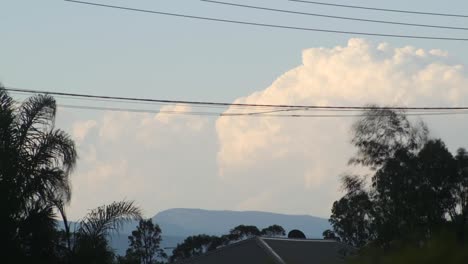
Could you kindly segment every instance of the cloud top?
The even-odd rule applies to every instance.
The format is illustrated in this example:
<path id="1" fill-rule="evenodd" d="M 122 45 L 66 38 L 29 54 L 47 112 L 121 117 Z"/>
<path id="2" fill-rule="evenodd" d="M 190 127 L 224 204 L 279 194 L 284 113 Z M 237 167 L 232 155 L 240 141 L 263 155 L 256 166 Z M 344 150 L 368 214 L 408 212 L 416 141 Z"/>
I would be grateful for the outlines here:
<path id="1" fill-rule="evenodd" d="M 109 201 L 125 198 L 137 200 L 148 214 L 172 207 L 218 209 L 259 210 L 276 212 L 328 216 L 333 201 L 339 197 L 339 176 L 351 168 L 345 167 L 354 150 L 349 142 L 352 118 L 300 118 L 223 116 L 216 119 L 196 116 L 165 114 L 106 113 L 94 120 L 75 120 L 72 130 L 78 144 L 81 158 L 73 178 L 74 196 L 72 203 L 72 218 L 79 218 L 89 209 Z M 301 64 L 278 77 L 270 86 L 237 99 L 235 103 L 264 104 L 335 105 L 340 106 L 374 104 L 386 105 L 445 106 L 468 105 L 468 74 L 464 66 L 456 63 L 447 52 L 440 50 L 426 50 L 415 47 L 394 47 L 385 43 L 376 44 L 360 39 L 350 39 L 347 45 L 328 48 L 312 48 L 303 51 Z M 468 123 L 460 116 L 424 118 L 434 134 L 446 140 L 449 146 L 463 146 L 466 140 L 459 130 L 468 131 Z M 163 111 L 189 112 L 193 110 L 184 105 L 164 106 Z M 227 113 L 256 110 L 232 108 Z M 305 112 L 309 114 L 324 114 L 321 112 Z"/>
<path id="2" fill-rule="evenodd" d="M 466 68 L 453 62 L 446 52 L 439 50 L 425 50 L 410 46 L 395 48 L 386 43 L 374 44 L 362 39 L 351 39 L 344 47 L 340 46 L 329 48 L 312 48 L 303 51 L 301 65 L 285 73 L 265 89 L 237 99 L 236 103 L 346 106 L 351 105 L 361 106 L 368 104 L 410 106 L 452 106 L 467 104 L 468 82 Z M 231 178 L 235 181 L 244 182 L 249 179 L 261 187 L 262 183 L 251 179 L 255 177 L 269 181 L 268 186 L 272 193 L 288 192 L 293 193 L 304 193 L 324 188 L 336 193 L 337 187 L 336 178 L 346 170 L 346 161 L 354 153 L 349 143 L 352 118 L 300 118 L 262 117 L 232 117 L 226 116 L 218 119 L 216 124 L 219 146 L 217 157 L 220 172 L 224 178 Z M 265 203 L 287 203 L 275 200 L 275 195 L 261 193 L 246 199 L 246 201 L 261 201 Z M 332 201 L 321 205 L 329 209 Z M 307 112 L 307 114 L 324 114 L 320 112 Z M 227 112 L 239 111 L 228 108 Z M 264 197 L 272 198 L 266 202 Z M 317 204 L 309 207 L 318 208 Z M 314 197 L 324 197 L 319 194 Z"/>

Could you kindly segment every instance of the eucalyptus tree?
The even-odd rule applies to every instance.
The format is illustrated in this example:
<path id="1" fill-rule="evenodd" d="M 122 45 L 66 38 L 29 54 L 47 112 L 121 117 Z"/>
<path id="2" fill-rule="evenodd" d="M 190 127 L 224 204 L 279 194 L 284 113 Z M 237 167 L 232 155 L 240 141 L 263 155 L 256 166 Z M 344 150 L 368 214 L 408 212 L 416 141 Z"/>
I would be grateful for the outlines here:
<path id="1" fill-rule="evenodd" d="M 428 241 L 439 233 L 448 229 L 452 233 L 457 235 L 459 241 L 465 243 L 468 225 L 468 155 L 464 149 L 459 149 L 456 156 L 452 155 L 442 140 L 430 138 L 427 126 L 422 122 L 411 121 L 404 112 L 374 107 L 365 112 L 362 118 L 356 121 L 352 128 L 353 136 L 351 141 L 358 151 L 350 160 L 350 164 L 358 165 L 367 168 L 368 176 L 346 176 L 343 181 L 346 194 L 333 204 L 330 220 L 334 232 L 342 241 L 358 247 L 370 244 L 385 248 L 402 243 L 409 243 L 413 245 L 419 245 Z M 333 235 L 329 231 L 327 235 Z"/>
<path id="2" fill-rule="evenodd" d="M 143 220 L 145 219 L 140 220 L 138 225 L 135 230 L 134 229 L 129 237 L 128 235 L 129 243 L 129 247 L 126 252 L 126 259 L 132 259 L 141 264 L 156 264 L 167 258 L 167 256 L 162 248 L 160 244 L 162 239 L 161 235 L 162 231 L 158 224 L 154 224 L 151 219 Z"/>

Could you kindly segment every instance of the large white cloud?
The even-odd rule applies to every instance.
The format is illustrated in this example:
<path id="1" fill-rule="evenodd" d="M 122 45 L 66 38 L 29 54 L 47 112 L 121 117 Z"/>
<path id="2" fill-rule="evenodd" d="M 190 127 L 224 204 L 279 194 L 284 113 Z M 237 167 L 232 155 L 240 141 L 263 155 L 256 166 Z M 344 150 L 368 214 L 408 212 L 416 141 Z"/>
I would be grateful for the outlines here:
<path id="1" fill-rule="evenodd" d="M 69 217 L 76 219 L 84 215 L 88 209 L 116 200 L 129 199 L 134 200 L 143 207 L 146 214 L 150 216 L 160 210 L 172 207 L 194 207 L 198 204 L 209 204 L 202 199 L 209 199 L 199 194 L 201 190 L 216 182 L 216 165 L 215 160 L 216 146 L 213 121 L 202 117 L 170 114 L 163 114 L 111 112 L 106 112 L 94 120 L 76 120 L 72 126 L 72 135 L 78 143 L 79 158 L 77 171 L 72 175 L 73 194 Z M 177 105 L 161 107 L 163 111 L 191 112 L 190 107 Z M 207 175 L 211 175 L 215 180 L 213 182 Z"/>
<path id="2" fill-rule="evenodd" d="M 96 118 L 82 118 L 77 114 L 73 115 L 74 122 L 70 127 L 79 145 L 80 158 L 77 170 L 73 177 L 74 194 L 70 210 L 72 220 L 81 217 L 87 210 L 103 203 L 124 198 L 137 200 L 148 216 L 160 210 L 173 207 L 196 207 L 214 209 L 264 210 L 277 212 L 328 216 L 333 200 L 339 197 L 339 175 L 349 170 L 345 164 L 354 151 L 349 143 L 351 118 L 297 118 L 224 116 L 217 119 L 193 116 L 176 115 L 121 113 L 106 113 Z M 387 105 L 468 105 L 468 72 L 443 50 L 424 50 L 413 47 L 394 48 L 387 44 L 376 44 L 360 39 L 351 39 L 345 47 L 314 48 L 303 51 L 302 64 L 279 77 L 271 86 L 235 101 L 239 103 L 320 105 L 361 105 L 372 103 Z M 426 117 L 434 135 L 442 137 L 452 148 L 464 145 L 464 134 L 457 131 L 468 129 L 465 115 L 445 117 Z M 185 105 L 165 106 L 163 111 L 191 112 Z M 231 108 L 226 112 L 240 111 Z"/>
<path id="3" fill-rule="evenodd" d="M 338 189 L 337 179 L 340 174 L 351 168 L 346 168 L 347 159 L 354 153 L 349 143 L 351 118 L 299 118 L 226 116 L 219 119 L 216 124 L 220 148 L 218 152 L 218 164 L 221 176 L 233 186 L 239 186 L 248 182 L 256 186 L 257 191 L 252 190 L 243 201 L 239 202 L 240 207 L 251 208 L 248 204 L 255 205 L 257 209 L 274 207 L 278 210 L 297 212 L 304 210 L 322 215 L 328 214 L 332 201 Z M 426 106 L 448 106 L 468 104 L 468 82 L 466 68 L 453 62 L 446 52 L 439 50 L 425 50 L 412 47 L 393 48 L 386 44 L 374 44 L 361 39 L 350 39 L 347 46 L 331 48 L 312 48 L 303 51 L 302 64 L 279 77 L 270 87 L 247 96 L 237 99 L 235 103 L 262 104 L 323 105 L 363 105 L 368 104 Z M 440 125 L 442 119 L 430 118 L 429 122 L 442 137 L 445 132 Z M 230 109 L 226 112 L 238 112 L 238 109 Z"/>

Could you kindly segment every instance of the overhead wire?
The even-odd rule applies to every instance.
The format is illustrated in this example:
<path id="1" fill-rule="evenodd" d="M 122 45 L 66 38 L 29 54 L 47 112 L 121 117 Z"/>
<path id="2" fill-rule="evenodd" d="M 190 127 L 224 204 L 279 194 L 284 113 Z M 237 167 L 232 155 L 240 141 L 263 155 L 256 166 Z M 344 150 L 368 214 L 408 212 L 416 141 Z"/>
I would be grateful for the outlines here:
<path id="1" fill-rule="evenodd" d="M 173 110 L 158 110 L 138 109 L 124 108 L 106 107 L 92 106 L 74 105 L 60 104 L 57 106 L 64 108 L 87 110 L 113 111 L 118 112 L 147 113 L 165 114 L 186 115 L 203 116 L 226 117 L 288 117 L 292 118 L 303 117 L 328 118 L 326 117 L 335 118 L 358 117 L 372 116 L 372 114 L 265 114 L 265 112 L 251 113 L 226 113 L 204 112 L 179 111 Z M 429 113 L 425 112 L 413 113 L 407 113 L 404 115 L 411 116 L 432 116 L 455 115 L 464 115 L 468 114 L 468 111 L 457 111 L 455 112 L 435 112 Z M 382 114 L 374 114 L 374 116 L 386 116 L 388 115 Z"/>
<path id="2" fill-rule="evenodd" d="M 335 19 L 355 21 L 376 23 L 398 25 L 419 27 L 436 28 L 444 29 L 461 30 L 468 30 L 468 27 L 458 27 L 437 25 L 425 24 L 410 23 L 394 21 L 377 20 L 357 18 L 331 15 L 315 13 L 295 11 L 282 9 L 278 9 L 258 6 L 248 5 L 221 1 L 207 0 L 200 0 L 200 1 L 214 4 L 231 6 L 252 9 L 283 13 L 290 14 L 302 15 L 320 17 L 330 18 Z"/>
<path id="3" fill-rule="evenodd" d="M 142 103 L 147 104 L 168 105 L 172 104 L 183 105 L 189 105 L 194 107 L 215 108 L 220 108 L 225 109 L 226 107 L 235 108 L 243 108 L 247 107 L 256 109 L 287 108 L 303 108 L 305 107 L 300 107 L 284 105 L 285 106 L 271 105 L 249 104 L 233 103 L 211 102 L 192 101 L 178 100 L 171 100 L 157 99 L 145 98 L 125 97 L 109 96 L 97 95 L 83 94 L 37 90 L 16 88 L 10 87 L 6 87 L 5 90 L 9 92 L 15 93 L 28 94 L 47 94 L 55 96 L 61 98 L 78 98 L 81 100 L 86 100 L 106 102 L 122 102 L 136 104 L 140 104 Z"/>
<path id="4" fill-rule="evenodd" d="M 294 2 L 306 3 L 310 4 L 319 5 L 330 6 L 347 8 L 360 9 L 378 11 L 392 12 L 401 13 L 413 14 L 438 16 L 453 17 L 468 18 L 468 15 L 461 14 L 445 13 L 431 12 L 415 11 L 411 10 L 393 9 L 381 8 L 364 6 L 350 5 L 332 3 L 315 1 L 303 0 L 289 0 L 287 1 Z"/>
<path id="5" fill-rule="evenodd" d="M 73 109 L 90 110 L 109 111 L 120 112 L 143 113 L 166 114 L 188 115 L 203 116 L 219 116 L 221 113 L 211 112 L 200 112 L 196 111 L 196 112 L 191 111 L 163 110 L 138 109 L 130 108 L 104 107 L 98 106 L 78 105 L 62 104 L 58 104 L 58 107 L 65 108 Z"/>
<path id="6" fill-rule="evenodd" d="M 180 103 L 168 103 L 148 102 L 130 101 L 110 99 L 80 97 L 76 98 L 75 96 L 58 95 L 54 94 L 54 97 L 63 99 L 78 100 L 88 101 L 120 103 L 133 104 L 158 105 L 158 106 L 179 105 L 187 105 Z M 308 110 L 300 107 L 292 107 L 289 109 L 280 109 L 264 111 L 260 111 L 263 109 L 276 109 L 273 107 L 255 106 L 250 107 L 262 112 L 253 112 L 239 113 L 245 115 L 251 115 L 272 113 L 279 112 L 287 112 L 303 110 Z M 205 105 L 194 105 L 186 104 L 192 107 L 215 109 L 228 109 L 226 108 L 237 110 L 245 109 L 245 107 L 233 105 L 229 106 Z M 346 109 L 316 109 L 316 111 L 339 112 L 353 112 L 360 111 L 362 110 Z M 16 91 L 15 89 L 11 88 L 7 88 L 6 90 L 13 94 L 18 94 L 22 95 L 29 94 L 42 94 L 41 92 Z M 141 109 L 125 108 L 121 109 L 127 109 L 131 112 L 140 112 L 159 113 L 159 110 L 149 110 Z M 78 107 L 73 105 L 61 105 L 64 106 L 69 106 L 69 108 Z M 43 94 L 50 94 L 50 92 L 44 92 Z M 94 110 L 100 110 L 99 108 Z"/>
<path id="7" fill-rule="evenodd" d="M 280 113 L 298 111 L 361 111 L 376 108 L 375 106 L 333 106 L 299 105 L 259 104 L 235 103 L 207 102 L 197 101 L 169 100 L 142 98 L 108 96 L 45 91 L 11 88 L 7 88 L 10 92 L 35 94 L 44 93 L 67 99 L 76 98 L 80 100 L 114 102 L 120 103 L 151 104 L 163 105 L 174 104 L 188 105 L 196 107 L 211 108 L 216 108 L 220 109 L 229 107 L 229 111 L 221 112 L 188 111 L 168 110 L 157 110 L 115 107 L 63 104 L 58 107 L 91 110 L 120 111 L 131 112 L 154 113 L 198 115 L 223 116 L 249 116 L 292 117 L 349 117 L 364 116 L 360 114 L 275 114 Z M 297 27 L 215 18 L 172 13 L 141 9 L 82 1 L 72 0 L 63 0 L 65 1 L 80 4 L 124 10 L 195 19 L 258 26 L 278 28 L 335 33 L 393 37 L 447 40 L 455 40 L 468 41 L 468 39 L 462 38 L 455 38 L 424 36 L 387 34 L 362 32 L 342 31 L 322 29 Z M 439 28 L 468 30 L 467 28 L 408 23 L 378 20 L 362 19 L 293 11 L 232 3 L 212 0 L 200 0 L 206 2 L 248 8 L 286 13 L 326 17 L 369 22 L 394 24 L 411 26 L 434 27 Z M 413 111 L 425 111 L 420 113 L 416 112 L 407 113 L 407 115 L 439 115 L 468 114 L 468 112 L 459 110 L 468 110 L 468 107 L 378 107 L 382 109 Z M 399 12 L 403 10 L 394 10 L 355 6 L 350 6 L 310 1 L 304 1 L 290 0 L 290 1 L 311 3 L 345 7 L 349 7 L 385 11 Z M 266 110 L 251 112 L 232 112 L 232 109 L 241 109 L 244 108 L 264 109 Z M 441 14 L 417 12 L 418 14 L 449 15 L 447 14 Z M 404 10 L 404 12 L 415 12 Z M 450 16 L 460 16 L 452 14 Z M 435 111 L 445 111 L 443 112 L 433 112 Z"/>
<path id="8" fill-rule="evenodd" d="M 163 102 L 167 104 L 178 105 L 180 104 L 202 106 L 218 106 L 229 107 L 227 111 L 219 112 L 167 110 L 167 109 L 152 110 L 146 109 L 128 108 L 120 107 L 118 108 L 112 107 L 81 105 L 65 104 L 61 104 L 60 107 L 69 108 L 95 110 L 120 111 L 150 113 L 185 114 L 192 115 L 232 116 L 254 116 L 287 117 L 350 117 L 363 116 L 359 114 L 278 114 L 276 113 L 295 112 L 308 112 L 312 111 L 316 112 L 353 111 L 362 111 L 375 109 L 402 110 L 407 112 L 406 115 L 437 115 L 468 114 L 468 107 L 418 107 L 396 106 L 391 107 L 361 106 L 333 106 L 311 105 L 250 104 L 236 103 L 211 102 L 174 100 L 166 100 L 146 98 L 106 96 L 99 95 L 81 94 L 60 92 L 44 91 L 6 87 L 5 90 L 11 92 L 17 92 L 33 94 L 47 94 L 55 96 L 61 96 L 65 98 L 71 98 L 80 100 L 85 99 L 99 99 L 103 101 L 117 99 L 122 101 L 139 102 Z M 270 111 L 264 108 L 260 109 L 257 107 L 269 107 Z M 231 106 L 238 106 L 234 110 Z"/>
<path id="9" fill-rule="evenodd" d="M 54 97 L 59 98 L 75 100 L 91 101 L 96 102 L 113 102 L 115 103 L 134 104 L 151 105 L 166 106 L 173 103 L 152 102 L 140 101 L 129 101 L 121 99 L 117 99 L 95 98 L 91 98 L 83 97 L 75 98 L 75 96 L 65 95 L 60 95 L 54 94 Z M 191 105 L 194 107 L 212 108 L 215 109 L 223 109 L 227 108 L 225 106 L 221 106 L 213 105 L 214 106 L 206 105 L 208 106 L 200 105 Z M 42 92 L 35 93 L 37 92 L 25 91 L 8 90 L 10 93 L 15 94 L 33 94 L 31 93 L 37 94 Z M 46 92 L 45 92 L 44 94 L 51 94 Z"/>
<path id="10" fill-rule="evenodd" d="M 380 109 L 399 110 L 468 110 L 468 106 L 449 107 L 445 106 L 433 106 L 435 107 L 427 106 L 420 107 L 398 106 L 384 106 L 380 107 L 372 106 L 341 106 L 319 105 L 301 105 L 279 104 L 261 104 L 239 103 L 232 103 L 208 101 L 198 101 L 176 100 L 129 97 L 123 97 L 104 95 L 97 95 L 73 93 L 48 91 L 44 90 L 23 89 L 21 88 L 5 87 L 5 91 L 22 92 L 33 94 L 45 94 L 84 98 L 114 99 L 139 102 L 153 102 L 177 104 L 197 105 L 224 106 L 261 107 L 286 108 L 299 108 L 307 110 L 318 109 L 332 109 L 355 110 L 366 110 L 378 108 Z"/>
<path id="11" fill-rule="evenodd" d="M 363 32 L 339 30 L 316 28 L 301 27 L 262 23 L 237 20 L 232 20 L 220 18 L 206 17 L 173 13 L 142 9 L 133 8 L 121 6 L 102 4 L 91 2 L 72 0 L 64 0 L 64 1 L 78 4 L 123 10 L 137 12 L 148 13 L 169 16 L 201 20 L 218 22 L 236 24 L 253 26 L 284 29 L 293 30 L 314 32 L 318 32 L 351 35 L 373 36 L 386 37 L 398 38 L 419 39 L 434 40 L 457 41 L 468 41 L 468 38 L 448 37 L 429 36 L 417 35 L 388 34 L 381 33 Z"/>

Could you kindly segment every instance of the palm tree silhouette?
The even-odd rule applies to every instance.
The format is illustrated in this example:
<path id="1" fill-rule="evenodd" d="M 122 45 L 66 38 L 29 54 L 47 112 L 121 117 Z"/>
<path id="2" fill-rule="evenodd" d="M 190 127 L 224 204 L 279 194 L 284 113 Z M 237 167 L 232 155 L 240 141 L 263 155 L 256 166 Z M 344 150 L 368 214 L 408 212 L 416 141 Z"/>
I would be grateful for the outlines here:
<path id="1" fill-rule="evenodd" d="M 77 155 L 74 143 L 68 134 L 61 130 L 55 128 L 56 104 L 54 98 L 48 95 L 36 95 L 29 98 L 20 104 L 16 103 L 0 84 L 0 224 L 2 228 L 2 239 L 6 240 L 4 252 L 12 256 L 22 255 L 27 256 L 36 253 L 35 245 L 40 247 L 38 255 L 47 252 L 50 243 L 41 243 L 41 237 L 47 237 L 40 233 L 45 230 L 51 230 L 55 225 L 55 210 L 59 211 L 64 219 L 66 216 L 63 207 L 70 202 L 71 196 L 70 175 L 76 163 Z M 33 226 L 36 228 L 27 228 Z"/>
<path id="2" fill-rule="evenodd" d="M 100 264 L 113 263 L 114 254 L 112 249 L 108 246 L 108 236 L 113 232 L 118 232 L 126 222 L 128 222 L 141 219 L 141 210 L 135 205 L 133 201 L 120 201 L 98 207 L 90 211 L 78 224 L 79 225 L 78 229 L 74 234 L 74 245 L 72 249 L 72 255 L 73 263 L 79 263 Z"/>

